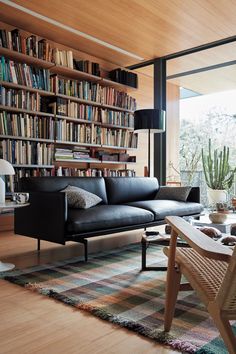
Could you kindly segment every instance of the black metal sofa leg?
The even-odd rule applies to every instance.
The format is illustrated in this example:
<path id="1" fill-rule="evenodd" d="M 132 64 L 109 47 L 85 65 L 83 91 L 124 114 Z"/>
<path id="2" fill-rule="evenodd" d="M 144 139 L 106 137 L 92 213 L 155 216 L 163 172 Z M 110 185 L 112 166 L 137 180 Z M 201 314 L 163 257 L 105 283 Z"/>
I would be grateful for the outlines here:
<path id="1" fill-rule="evenodd" d="M 84 242 L 84 252 L 85 262 L 89 261 L 88 260 L 88 243 L 87 239 L 84 239 L 83 244 Z"/>
<path id="2" fill-rule="evenodd" d="M 37 251 L 40 251 L 40 245 L 41 247 L 40 243 L 40 239 L 38 239 L 37 242 Z"/>

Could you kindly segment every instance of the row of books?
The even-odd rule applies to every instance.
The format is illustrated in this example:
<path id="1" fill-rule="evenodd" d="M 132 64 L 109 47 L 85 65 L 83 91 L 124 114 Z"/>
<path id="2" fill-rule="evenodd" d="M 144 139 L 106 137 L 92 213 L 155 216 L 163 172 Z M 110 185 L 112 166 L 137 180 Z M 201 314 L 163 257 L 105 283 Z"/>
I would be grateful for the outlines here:
<path id="1" fill-rule="evenodd" d="M 71 101 L 58 97 L 57 100 L 57 114 L 63 116 L 68 116 L 73 118 L 84 119 L 90 121 L 100 121 L 99 118 L 99 108 L 94 106 L 87 105 Z"/>
<path id="2" fill-rule="evenodd" d="M 46 104 L 44 104 L 45 100 L 45 97 L 43 97 L 36 92 L 31 92 L 23 90 L 16 89 L 12 89 L 4 88 L 6 87 L 0 85 L 0 105 L 1 105 L 18 108 L 27 110 L 38 111 L 48 111 Z"/>
<path id="3" fill-rule="evenodd" d="M 134 127 L 134 119 L 133 114 L 126 112 L 122 112 L 105 109 L 100 108 L 79 103 L 67 100 L 67 99 L 57 97 L 57 114 L 63 116 L 67 116 L 80 119 L 84 119 L 93 122 L 100 122 L 106 124 L 110 124 L 123 126 L 128 127 Z"/>
<path id="4" fill-rule="evenodd" d="M 111 87 L 103 87 L 101 96 L 102 98 L 101 103 L 129 110 L 134 111 L 136 110 L 136 99 L 130 96 L 125 92 L 118 91 Z"/>
<path id="5" fill-rule="evenodd" d="M 109 76 L 111 80 L 116 82 L 130 86 L 136 88 L 138 88 L 138 75 L 132 72 L 122 69 L 118 68 L 109 72 Z"/>
<path id="6" fill-rule="evenodd" d="M 0 112 L 0 135 L 9 135 L 21 137 L 34 138 L 48 139 L 53 140 L 54 138 L 54 130 L 55 124 L 52 117 L 44 117 L 32 116 L 28 114 L 15 114 L 4 112 Z"/>
<path id="7" fill-rule="evenodd" d="M 134 133 L 126 130 L 118 129 L 114 129 L 102 128 L 101 132 L 102 134 L 102 145 L 131 148 L 137 148 L 137 134 Z"/>
<path id="8" fill-rule="evenodd" d="M 99 117 L 100 119 L 98 120 L 105 124 L 109 124 L 122 126 L 134 128 L 134 118 L 133 114 L 127 112 L 111 111 L 113 110 L 100 109 L 99 113 L 100 113 Z"/>
<path id="9" fill-rule="evenodd" d="M 10 82 L 21 85 L 28 86 L 33 88 L 45 90 L 50 92 L 50 74 L 48 70 L 30 66 L 24 63 L 18 63 L 8 59 L 2 56 L 0 59 L 0 80 Z"/>
<path id="10" fill-rule="evenodd" d="M 69 168 L 65 168 L 59 167 L 57 170 L 57 176 L 68 176 L 89 177 L 135 177 L 136 173 L 135 174 L 135 170 L 125 170 L 127 169 L 121 170 L 114 170 L 105 168 L 103 169 L 85 169 Z"/>
<path id="11" fill-rule="evenodd" d="M 33 35 L 26 37 L 21 35 L 19 30 L 15 29 L 11 31 L 8 31 L 4 29 L 0 29 L 0 46 L 12 50 L 47 61 L 52 61 L 52 49 L 49 43 L 44 39 L 39 39 L 38 36 Z"/>
<path id="12" fill-rule="evenodd" d="M 51 78 L 51 88 L 52 86 L 54 92 L 65 95 L 96 102 L 101 102 L 101 88 L 99 84 L 91 82 L 85 81 L 79 81 L 60 78 L 56 75 L 52 75 Z"/>
<path id="13" fill-rule="evenodd" d="M 53 156 L 53 149 L 52 145 L 50 145 L 43 143 L 31 142 L 27 141 L 15 140 L 3 139 L 5 140 L 0 141 L 0 156 L 8 161 L 13 164 L 46 165 L 51 165 Z"/>
<path id="14" fill-rule="evenodd" d="M 80 71 L 97 76 L 100 76 L 100 67 L 98 63 L 93 62 L 86 60 L 77 60 L 73 59 L 73 68 L 76 70 Z"/>
<path id="15" fill-rule="evenodd" d="M 56 75 L 52 75 L 50 81 L 51 79 L 51 85 L 53 92 L 82 99 L 93 101 L 98 103 L 105 104 L 125 109 L 134 111 L 136 108 L 136 99 L 131 97 L 127 93 L 118 91 L 111 87 L 103 87 L 97 83 L 94 83 L 86 81 L 81 81 L 71 80 L 60 78 Z"/>
<path id="16" fill-rule="evenodd" d="M 97 144 L 101 145 L 102 144 L 101 135 L 101 127 L 99 126 L 94 126 L 83 124 L 79 124 L 62 120 L 58 120 L 56 123 L 56 139 L 61 141 L 65 141 L 78 143 Z"/>

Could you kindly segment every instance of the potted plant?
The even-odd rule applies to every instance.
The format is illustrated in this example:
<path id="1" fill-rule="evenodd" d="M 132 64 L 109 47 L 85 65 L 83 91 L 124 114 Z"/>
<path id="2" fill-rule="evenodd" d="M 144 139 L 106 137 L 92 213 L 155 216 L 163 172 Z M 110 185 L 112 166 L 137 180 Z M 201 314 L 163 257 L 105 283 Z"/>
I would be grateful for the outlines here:
<path id="1" fill-rule="evenodd" d="M 216 148 L 212 153 L 211 139 L 209 139 L 208 153 L 204 153 L 204 151 L 202 148 L 202 157 L 203 169 L 207 186 L 208 186 L 208 200 L 211 205 L 216 205 L 216 203 L 225 203 L 227 200 L 227 191 L 231 188 L 234 179 L 234 175 L 236 168 L 232 168 L 229 163 L 229 147 L 224 146 L 223 150 L 219 151 Z"/>

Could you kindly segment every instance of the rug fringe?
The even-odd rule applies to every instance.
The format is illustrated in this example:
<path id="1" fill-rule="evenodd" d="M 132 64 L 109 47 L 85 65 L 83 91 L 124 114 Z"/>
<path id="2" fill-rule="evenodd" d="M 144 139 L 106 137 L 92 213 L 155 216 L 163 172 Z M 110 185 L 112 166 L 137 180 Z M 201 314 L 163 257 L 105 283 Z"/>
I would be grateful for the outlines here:
<path id="1" fill-rule="evenodd" d="M 197 352 L 198 348 L 197 347 L 188 342 L 185 342 L 174 339 L 168 332 L 154 330 L 130 320 L 121 317 L 110 313 L 102 309 L 99 309 L 87 304 L 82 302 L 78 303 L 78 300 L 74 300 L 62 294 L 58 293 L 54 290 L 43 287 L 39 284 L 35 283 L 26 283 L 18 277 L 12 276 L 5 276 L 4 279 L 12 283 L 19 285 L 28 289 L 31 291 L 44 295 L 64 303 L 64 304 L 72 306 L 77 308 L 80 310 L 88 312 L 101 319 L 109 322 L 119 326 L 133 331 L 143 336 L 154 340 L 158 343 L 164 344 L 169 346 L 176 350 L 186 353 L 192 354 L 192 353 L 205 354 L 215 354 L 211 352 L 202 350 Z"/>

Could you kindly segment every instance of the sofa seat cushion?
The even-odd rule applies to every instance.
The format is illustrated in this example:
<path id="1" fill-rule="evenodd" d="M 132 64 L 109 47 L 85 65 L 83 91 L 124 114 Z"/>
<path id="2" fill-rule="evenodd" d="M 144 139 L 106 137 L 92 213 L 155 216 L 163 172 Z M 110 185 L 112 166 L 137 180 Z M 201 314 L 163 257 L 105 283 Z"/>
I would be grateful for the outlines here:
<path id="1" fill-rule="evenodd" d="M 146 201 L 141 201 L 128 203 L 129 207 L 130 206 L 141 208 L 151 211 L 154 215 L 155 219 L 154 218 L 155 221 L 162 220 L 167 216 L 173 215 L 174 216 L 183 216 L 188 215 L 199 214 L 203 210 L 203 206 L 201 204 L 192 202 L 183 202 L 172 200 L 151 200 Z"/>
<path id="2" fill-rule="evenodd" d="M 67 229 L 70 234 L 77 233 L 81 233 L 119 227 L 123 227 L 131 225 L 136 225 L 144 223 L 152 222 L 154 220 L 154 216 L 152 212 L 144 209 L 123 205 L 100 205 L 87 209 L 68 209 Z"/>

